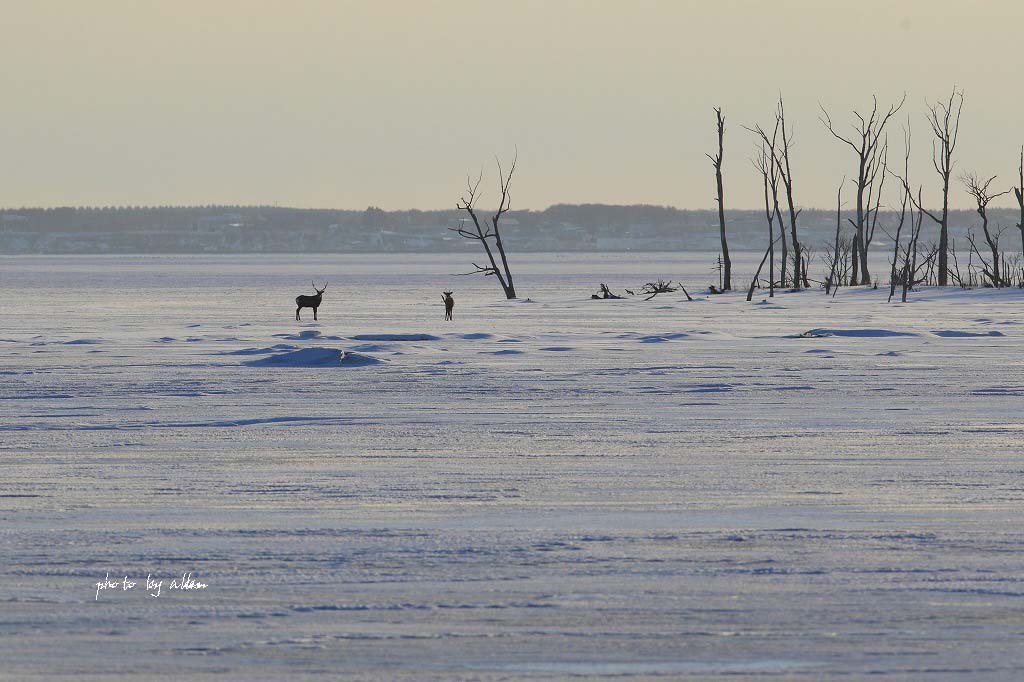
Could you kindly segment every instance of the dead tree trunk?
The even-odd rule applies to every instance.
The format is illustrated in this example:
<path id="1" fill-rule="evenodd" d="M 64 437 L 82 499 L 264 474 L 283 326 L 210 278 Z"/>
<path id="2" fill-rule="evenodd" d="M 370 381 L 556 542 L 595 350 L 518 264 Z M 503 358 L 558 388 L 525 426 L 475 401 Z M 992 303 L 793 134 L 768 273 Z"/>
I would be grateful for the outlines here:
<path id="1" fill-rule="evenodd" d="M 775 161 L 775 148 L 776 136 L 774 135 L 768 142 L 762 141 L 759 156 L 754 159 L 753 163 L 762 176 L 766 218 L 768 230 L 768 248 L 767 253 L 769 265 L 769 296 L 774 297 L 775 280 L 774 265 L 774 246 L 776 239 L 774 235 L 774 226 L 779 209 L 778 198 L 778 184 L 779 180 L 778 167 Z M 760 273 L 760 267 L 755 280 L 755 283 Z"/>
<path id="2" fill-rule="evenodd" d="M 479 241 L 483 247 L 489 262 L 483 266 L 473 262 L 474 271 L 461 274 L 482 274 L 486 276 L 496 276 L 508 300 L 517 298 L 516 292 L 499 227 L 500 218 L 510 210 L 510 186 L 517 162 L 516 155 L 507 175 L 503 172 L 500 161 L 497 162 L 499 177 L 500 199 L 498 206 L 488 225 L 482 224 L 476 211 L 475 202 L 478 197 L 478 188 L 482 178 L 482 172 L 474 184 L 467 177 L 467 191 L 457 204 L 457 209 L 465 211 L 469 215 L 473 225 L 473 229 L 468 229 L 464 221 L 458 227 L 448 228 L 464 238 Z"/>
<path id="3" fill-rule="evenodd" d="M 782 146 L 780 152 L 781 157 L 779 167 L 782 181 L 785 188 L 790 222 L 792 246 L 793 250 L 793 284 L 795 289 L 800 289 L 802 281 L 806 282 L 806 273 L 802 269 L 802 253 L 797 231 L 797 221 L 800 211 L 795 208 L 793 197 L 793 180 L 790 161 L 790 151 L 792 144 L 792 139 L 786 127 L 783 98 L 780 94 L 777 113 L 782 133 Z"/>
<path id="4" fill-rule="evenodd" d="M 960 116 L 963 104 L 963 90 L 958 92 L 955 86 L 947 103 L 940 102 L 928 105 L 929 113 L 927 117 L 938 144 L 933 144 L 933 165 L 942 182 L 942 214 L 938 216 L 925 209 L 921 209 L 940 226 L 938 262 L 938 285 L 943 286 L 948 285 L 948 261 L 949 241 L 948 237 L 949 187 L 954 164 L 953 156 L 957 142 Z"/>
<path id="5" fill-rule="evenodd" d="M 900 265 L 902 231 L 906 220 L 907 210 L 910 199 L 909 180 L 904 189 L 901 200 L 901 212 L 895 235 L 893 238 L 894 244 L 893 259 L 890 274 L 890 290 L 887 303 L 891 301 L 894 296 L 897 283 L 898 274 L 906 275 L 906 257 Z M 909 178 L 909 160 L 911 152 L 911 132 L 908 122 L 908 127 L 904 129 L 905 147 L 904 177 Z M 877 221 L 877 204 L 875 217 Z M 887 169 L 883 171 L 883 176 Z"/>
<path id="6" fill-rule="evenodd" d="M 731 262 L 727 239 L 724 206 L 724 191 L 722 170 L 723 160 L 725 120 L 721 108 L 715 108 L 717 123 L 718 151 L 715 155 L 707 154 L 714 167 L 716 176 L 717 194 L 723 274 L 722 290 L 731 290 Z"/>
<path id="7" fill-rule="evenodd" d="M 770 243 L 769 246 L 764 255 L 751 282 L 750 286 L 748 290 L 746 299 L 748 302 L 752 300 L 752 296 L 765 263 L 769 258 L 772 252 L 773 247 L 773 243 Z"/>
<path id="8" fill-rule="evenodd" d="M 788 242 L 782 215 L 778 203 L 778 181 L 773 189 L 773 199 L 775 203 L 774 209 L 779 231 L 779 239 L 781 247 L 780 272 L 779 285 L 784 288 L 787 286 L 788 280 Z"/>
<path id="9" fill-rule="evenodd" d="M 903 303 L 907 303 L 907 298 L 908 290 L 914 285 L 918 270 L 918 248 L 920 233 L 923 222 L 924 212 L 918 208 L 917 221 L 912 223 L 912 229 L 911 242 L 908 247 L 909 257 L 909 266 L 906 267 L 906 273 L 904 277 L 902 288 L 901 299 Z M 921 201 L 921 190 L 919 186 L 918 197 L 918 205 Z"/>
<path id="10" fill-rule="evenodd" d="M 1013 191 L 1020 208 L 1020 218 L 1017 226 L 1021 233 L 1022 249 L 1024 249 L 1024 147 L 1022 147 L 1020 159 L 1019 171 L 1018 186 L 1014 187 Z"/>
<path id="11" fill-rule="evenodd" d="M 927 280 L 938 251 L 937 245 L 929 253 L 919 265 L 919 240 L 925 212 L 922 206 L 922 190 L 920 186 L 917 191 L 917 196 L 915 200 L 909 181 L 909 161 L 911 141 L 911 135 L 909 125 L 905 133 L 906 153 L 904 175 L 900 175 L 891 171 L 888 172 L 901 181 L 904 193 L 903 197 L 911 203 L 911 228 L 910 241 L 904 251 L 903 260 L 902 292 L 901 299 L 906 304 L 908 291 L 921 282 Z M 925 275 L 920 274 L 921 269 L 925 269 Z M 915 217 L 913 211 L 917 212 Z"/>
<path id="12" fill-rule="evenodd" d="M 841 195 L 842 185 L 845 184 L 846 178 L 844 177 L 838 188 L 837 195 L 837 210 L 835 239 L 832 254 L 830 269 L 830 274 L 826 282 L 826 295 L 828 295 L 833 287 L 838 287 L 836 280 L 838 272 L 838 265 L 840 249 L 841 211 Z"/>
<path id="13" fill-rule="evenodd" d="M 866 118 L 858 112 L 854 112 L 857 122 L 853 127 L 855 133 L 852 140 L 836 131 L 826 110 L 821 106 L 822 122 L 833 137 L 849 146 L 857 154 L 858 164 L 858 171 L 855 183 L 857 189 L 856 200 L 856 234 L 854 238 L 855 259 L 859 258 L 859 262 L 855 262 L 855 271 L 859 271 L 859 284 L 869 284 L 871 280 L 868 265 L 868 251 L 871 236 L 868 232 L 868 220 L 871 204 L 871 192 L 884 158 L 885 148 L 883 135 L 886 125 L 893 115 L 901 109 L 906 99 L 905 94 L 899 103 L 890 107 L 884 115 L 878 109 L 877 98 L 873 98 L 874 103 L 870 115 Z"/>

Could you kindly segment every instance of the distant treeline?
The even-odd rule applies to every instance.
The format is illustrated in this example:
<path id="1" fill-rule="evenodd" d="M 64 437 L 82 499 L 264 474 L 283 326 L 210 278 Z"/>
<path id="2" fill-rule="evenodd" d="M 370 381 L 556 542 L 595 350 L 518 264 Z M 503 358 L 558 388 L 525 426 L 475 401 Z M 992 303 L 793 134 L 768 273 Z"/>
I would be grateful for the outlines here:
<path id="1" fill-rule="evenodd" d="M 448 230 L 466 216 L 457 210 L 409 210 L 387 211 L 372 206 L 364 210 L 306 209 L 271 206 L 214 206 L 13 208 L 0 209 L 0 253 L 104 253 L 286 252 L 461 251 L 468 248 Z M 560 204 L 541 210 L 523 210 L 507 212 L 503 229 L 511 251 L 718 250 L 718 211 L 646 205 Z M 726 216 L 734 249 L 762 249 L 765 213 L 758 210 L 727 210 Z M 801 214 L 801 232 L 813 247 L 829 240 L 835 229 L 835 211 L 806 209 Z M 954 235 L 963 233 L 978 221 L 974 211 L 952 211 L 951 224 Z M 989 216 L 994 224 L 1014 227 L 1016 214 L 1008 209 L 992 209 Z M 881 213 L 880 228 L 895 222 L 895 214 Z"/>

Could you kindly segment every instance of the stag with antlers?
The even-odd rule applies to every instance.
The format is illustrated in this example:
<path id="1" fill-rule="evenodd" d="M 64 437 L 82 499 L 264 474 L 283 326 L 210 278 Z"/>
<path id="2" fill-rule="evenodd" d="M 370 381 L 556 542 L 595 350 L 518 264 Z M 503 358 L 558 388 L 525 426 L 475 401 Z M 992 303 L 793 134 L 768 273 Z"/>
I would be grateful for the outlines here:
<path id="1" fill-rule="evenodd" d="M 300 295 L 295 299 L 297 307 L 296 309 L 295 318 L 297 321 L 301 321 L 300 312 L 302 308 L 307 307 L 312 308 L 314 316 L 314 320 L 317 320 L 317 312 L 318 308 L 321 303 L 323 294 L 327 286 L 326 281 L 323 288 L 316 288 L 315 281 L 311 281 L 313 287 L 317 295 Z"/>
<path id="2" fill-rule="evenodd" d="M 442 299 L 445 307 L 445 320 L 450 322 L 453 318 L 453 309 L 455 304 L 452 291 L 443 291 Z"/>

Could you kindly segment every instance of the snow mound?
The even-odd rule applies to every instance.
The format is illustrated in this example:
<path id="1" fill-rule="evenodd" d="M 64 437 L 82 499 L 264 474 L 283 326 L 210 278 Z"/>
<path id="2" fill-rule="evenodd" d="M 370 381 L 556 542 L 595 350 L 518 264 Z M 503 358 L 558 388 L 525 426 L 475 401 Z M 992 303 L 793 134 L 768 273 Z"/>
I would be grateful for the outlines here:
<path id="1" fill-rule="evenodd" d="M 381 364 L 387 361 L 372 356 L 350 351 L 345 351 L 342 356 L 341 360 L 341 364 L 347 366 L 365 366 Z"/>
<path id="2" fill-rule="evenodd" d="M 244 363 L 250 366 L 305 367 L 340 366 L 364 366 L 378 364 L 384 361 L 374 357 L 353 352 L 347 352 L 340 349 L 319 347 L 310 347 L 288 352 L 284 352 Z"/>
<path id="3" fill-rule="evenodd" d="M 226 355 L 264 355 L 281 351 L 297 349 L 297 346 L 286 344 L 275 344 L 274 346 L 261 348 L 247 348 L 222 352 Z"/>
<path id="4" fill-rule="evenodd" d="M 384 333 L 380 334 L 359 334 L 350 337 L 351 339 L 361 341 L 428 341 L 439 340 L 439 337 L 429 334 L 389 334 Z"/>
<path id="5" fill-rule="evenodd" d="M 812 329 L 799 335 L 800 338 L 845 337 L 868 338 L 884 337 L 908 337 L 917 336 L 917 334 L 912 332 L 904 332 L 882 329 Z"/>

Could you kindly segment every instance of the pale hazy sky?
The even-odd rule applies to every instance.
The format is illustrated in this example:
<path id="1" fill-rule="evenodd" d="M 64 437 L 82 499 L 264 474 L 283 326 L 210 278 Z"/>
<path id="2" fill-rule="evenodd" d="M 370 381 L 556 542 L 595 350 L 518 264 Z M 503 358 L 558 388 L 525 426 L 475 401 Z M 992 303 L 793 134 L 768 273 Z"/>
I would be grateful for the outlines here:
<path id="1" fill-rule="evenodd" d="M 713 105 L 725 108 L 727 207 L 758 207 L 761 189 L 749 162 L 754 140 L 740 125 L 770 121 L 776 95 L 783 92 L 798 144 L 793 154 L 797 201 L 804 206 L 829 207 L 842 174 L 853 172 L 852 152 L 826 135 L 817 119 L 819 100 L 843 124 L 853 107 L 868 107 L 873 92 L 885 103 L 906 93 L 916 144 L 916 180 L 935 199 L 924 100 L 947 96 L 954 82 L 966 90 L 958 165 L 1011 183 L 1024 137 L 1024 91 L 1021 87 L 1023 3 L 1018 0 L 967 1 L 929 0 L 647 2 L 509 1 L 504 2 L 153 0 L 1 0 L 0 58 L 0 206 L 231 203 L 350 208 L 454 207 L 467 174 L 483 168 L 492 181 L 494 154 L 509 158 L 518 145 L 520 165 L 513 207 L 540 208 L 558 202 L 649 203 L 695 208 L 713 206 L 714 178 L 704 153 L 714 148 Z M 969 198 L 957 187 L 952 203 L 967 207 Z M 899 127 L 891 138 L 900 156 Z"/>

